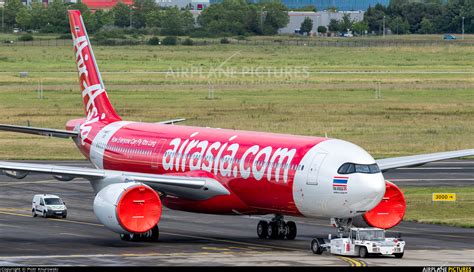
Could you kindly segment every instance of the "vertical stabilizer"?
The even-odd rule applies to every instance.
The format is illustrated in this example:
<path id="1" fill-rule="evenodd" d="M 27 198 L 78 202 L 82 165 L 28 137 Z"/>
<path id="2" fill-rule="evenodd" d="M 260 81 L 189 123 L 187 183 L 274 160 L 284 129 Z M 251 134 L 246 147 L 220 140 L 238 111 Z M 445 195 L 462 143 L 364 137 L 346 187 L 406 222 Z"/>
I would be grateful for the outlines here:
<path id="1" fill-rule="evenodd" d="M 68 10 L 71 32 L 72 34 L 80 87 L 82 94 L 87 122 L 91 123 L 100 122 L 109 123 L 121 120 L 113 108 L 109 100 L 99 71 L 81 14 L 79 10 Z"/>

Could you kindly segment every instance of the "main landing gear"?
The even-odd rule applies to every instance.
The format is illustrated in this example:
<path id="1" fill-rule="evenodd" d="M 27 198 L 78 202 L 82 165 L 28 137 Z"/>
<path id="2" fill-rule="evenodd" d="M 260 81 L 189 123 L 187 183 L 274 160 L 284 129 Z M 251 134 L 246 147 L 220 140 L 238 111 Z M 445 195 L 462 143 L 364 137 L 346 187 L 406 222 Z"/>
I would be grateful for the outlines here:
<path id="1" fill-rule="evenodd" d="M 159 230 L 158 226 L 155 226 L 155 227 L 148 231 L 144 233 L 140 233 L 138 234 L 134 233 L 130 234 L 120 234 L 120 236 L 121 240 L 125 241 L 142 242 L 153 242 L 158 241 L 159 235 Z"/>
<path id="2" fill-rule="evenodd" d="M 297 232 L 297 228 L 295 222 L 291 221 L 285 222 L 282 215 L 276 215 L 272 220 L 268 222 L 263 220 L 258 222 L 257 229 L 257 234 L 259 238 L 264 239 L 268 238 L 269 239 L 285 239 L 292 240 L 296 238 Z"/>

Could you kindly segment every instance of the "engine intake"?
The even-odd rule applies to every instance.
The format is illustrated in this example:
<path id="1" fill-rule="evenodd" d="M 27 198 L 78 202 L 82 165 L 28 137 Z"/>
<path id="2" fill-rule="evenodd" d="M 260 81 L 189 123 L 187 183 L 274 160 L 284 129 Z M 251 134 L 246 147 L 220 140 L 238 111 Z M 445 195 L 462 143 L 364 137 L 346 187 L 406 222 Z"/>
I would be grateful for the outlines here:
<path id="1" fill-rule="evenodd" d="M 94 200 L 94 212 L 98 219 L 109 229 L 117 233 L 144 233 L 156 226 L 160 220 L 162 209 L 162 205 L 159 196 L 156 191 L 148 186 L 141 183 L 129 182 L 125 183 L 118 183 L 109 185 L 99 191 Z"/>
<path id="2" fill-rule="evenodd" d="M 385 229 L 389 229 L 399 224 L 402 220 L 404 216 L 406 209 L 406 202 L 402 191 L 394 184 L 386 180 L 386 189 L 384 197 L 381 201 L 376 207 L 362 215 L 363 216 L 358 216 L 353 219 L 353 224 L 358 227 L 375 227 Z"/>

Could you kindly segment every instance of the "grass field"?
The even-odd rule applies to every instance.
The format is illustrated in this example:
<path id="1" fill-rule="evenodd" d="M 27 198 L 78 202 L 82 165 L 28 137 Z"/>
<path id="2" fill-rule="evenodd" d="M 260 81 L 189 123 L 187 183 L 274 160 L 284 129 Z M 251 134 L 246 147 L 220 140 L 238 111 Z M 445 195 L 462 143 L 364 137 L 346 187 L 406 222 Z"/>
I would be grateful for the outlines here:
<path id="1" fill-rule="evenodd" d="M 151 122 L 176 117 L 188 118 L 187 125 L 205 126 L 309 135 L 326 135 L 351 141 L 364 147 L 376 157 L 382 157 L 468 148 L 472 148 L 474 101 L 474 48 L 465 46 L 420 47 L 382 47 L 364 48 L 213 45 L 188 47 L 184 46 L 168 47 L 135 46 L 129 47 L 95 47 L 95 52 L 111 99 L 120 114 L 126 119 Z M 24 46 L 0 46 L 0 123 L 25 124 L 29 121 L 32 126 L 62 128 L 67 120 L 82 116 L 82 107 L 71 47 Z M 81 157 L 70 141 L 2 133 L 0 137 L 0 159 L 77 159 Z M 45 100 L 37 99 L 37 86 L 40 79 L 44 84 Z M 28 78 L 19 78 L 19 71 L 29 71 Z M 213 90 L 215 99 L 207 99 L 209 88 Z M 376 97 L 377 85 L 382 93 Z"/>
<path id="2" fill-rule="evenodd" d="M 440 151 L 473 148 L 474 88 L 474 48 L 470 46 L 417 47 L 413 46 L 351 48 L 347 47 L 261 46 L 239 45 L 187 46 L 166 47 L 137 46 L 127 47 L 93 47 L 113 104 L 124 119 L 151 122 L 180 117 L 188 118 L 187 125 L 204 126 L 308 135 L 321 135 L 348 140 L 365 148 L 377 158 Z M 78 86 L 71 46 L 0 46 L 0 123 L 62 128 L 67 120 L 83 116 L 82 101 Z M 421 188 L 405 187 L 405 192 L 408 203 L 406 219 L 470 227 L 474 225 L 473 203 L 474 188 Z M 82 159 L 71 141 L 0 132 L 0 159 Z M 440 203 L 435 206 L 431 205 L 431 193 L 437 191 L 459 193 L 457 203 Z M 38 99 L 36 89 L 41 80 L 44 86 L 44 99 Z M 20 71 L 30 72 L 27 78 L 19 78 Z M 208 99 L 210 89 L 215 99 Z"/>
<path id="3" fill-rule="evenodd" d="M 474 187 L 403 187 L 402 190 L 404 192 L 407 203 L 407 208 L 404 220 L 416 221 L 417 222 L 439 224 L 445 224 L 454 226 L 474 228 Z M 440 202 L 434 203 L 431 201 L 432 193 L 456 193 L 457 197 L 457 202 Z"/>

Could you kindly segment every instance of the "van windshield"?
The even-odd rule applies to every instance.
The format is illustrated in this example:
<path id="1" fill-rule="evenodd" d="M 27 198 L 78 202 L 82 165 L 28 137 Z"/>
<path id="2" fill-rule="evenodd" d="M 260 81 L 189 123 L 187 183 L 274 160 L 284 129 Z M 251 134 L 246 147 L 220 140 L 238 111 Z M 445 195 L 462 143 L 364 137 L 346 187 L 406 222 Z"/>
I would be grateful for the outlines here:
<path id="1" fill-rule="evenodd" d="M 47 206 L 48 205 L 61 205 L 63 204 L 61 200 L 58 198 L 46 198 L 44 199 Z"/>

